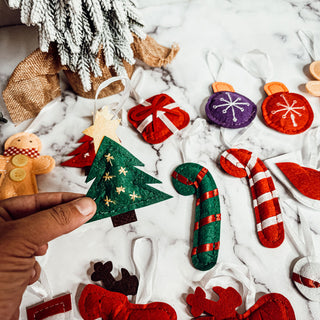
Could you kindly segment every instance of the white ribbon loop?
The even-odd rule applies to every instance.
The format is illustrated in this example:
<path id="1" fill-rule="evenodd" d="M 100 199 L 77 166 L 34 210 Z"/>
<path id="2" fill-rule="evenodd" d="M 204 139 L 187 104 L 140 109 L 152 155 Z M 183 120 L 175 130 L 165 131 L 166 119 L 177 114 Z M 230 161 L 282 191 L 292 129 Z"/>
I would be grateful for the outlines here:
<path id="1" fill-rule="evenodd" d="M 179 130 L 167 117 L 165 114 L 165 111 L 157 111 L 156 116 L 157 117 L 165 124 L 170 131 L 174 134 Z M 139 126 L 138 125 L 137 130 L 141 133 L 143 132 L 148 125 L 154 121 L 153 117 L 155 116 L 152 114 L 147 117 L 147 118 L 143 120 Z M 177 103 L 172 103 L 170 104 L 165 106 L 165 108 L 170 110 L 175 108 L 178 107 Z M 149 103 L 149 107 L 151 104 Z M 144 102 L 146 102 L 148 103 L 147 101 Z"/>
<path id="2" fill-rule="evenodd" d="M 308 53 L 314 61 L 320 60 L 320 33 L 316 34 L 310 31 L 307 31 L 299 30 L 298 33 L 300 40 L 303 45 Z"/>
<path id="3" fill-rule="evenodd" d="M 208 67 L 213 79 L 213 82 L 216 82 L 218 79 L 219 73 L 221 69 L 223 63 L 223 59 L 214 52 L 212 51 L 208 51 L 207 56 L 207 63 Z"/>
<path id="4" fill-rule="evenodd" d="M 152 297 L 154 278 L 155 273 L 157 265 L 158 255 L 158 243 L 150 238 L 141 237 L 134 240 L 133 242 L 132 255 L 132 259 L 134 263 L 137 275 L 139 279 L 139 286 L 137 294 L 135 298 L 135 303 L 140 304 L 144 304 L 149 303 Z"/>
<path id="5" fill-rule="evenodd" d="M 265 83 L 269 82 L 273 75 L 273 66 L 270 58 L 268 54 L 257 49 L 255 49 L 243 55 L 240 59 L 241 65 L 251 74 L 255 77 L 259 79 L 262 79 Z"/>

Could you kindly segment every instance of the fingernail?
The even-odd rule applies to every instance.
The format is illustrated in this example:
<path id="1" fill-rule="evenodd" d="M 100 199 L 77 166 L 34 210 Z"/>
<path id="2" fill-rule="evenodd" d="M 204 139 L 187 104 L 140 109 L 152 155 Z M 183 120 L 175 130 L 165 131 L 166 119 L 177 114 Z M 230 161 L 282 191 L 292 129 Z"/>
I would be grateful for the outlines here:
<path id="1" fill-rule="evenodd" d="M 96 210 L 96 205 L 94 201 L 91 198 L 85 197 L 75 200 L 74 199 L 74 204 L 78 211 L 84 216 L 92 215 Z"/>

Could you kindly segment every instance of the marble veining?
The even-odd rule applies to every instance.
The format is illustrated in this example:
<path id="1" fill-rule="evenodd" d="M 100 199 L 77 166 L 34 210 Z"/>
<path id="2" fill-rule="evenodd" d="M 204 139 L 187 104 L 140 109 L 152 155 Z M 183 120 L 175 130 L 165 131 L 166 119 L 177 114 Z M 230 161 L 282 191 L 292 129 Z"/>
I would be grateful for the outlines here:
<path id="1" fill-rule="evenodd" d="M 274 67 L 272 80 L 283 81 L 291 92 L 302 93 L 312 105 L 315 116 L 312 129 L 320 125 L 320 110 L 319 99 L 311 96 L 304 91 L 303 84 L 309 80 L 305 67 L 312 61 L 297 36 L 298 29 L 320 31 L 319 10 L 320 1 L 296 0 L 276 0 L 240 1 L 198 0 L 162 1 L 141 1 L 140 6 L 146 22 L 146 31 L 164 45 L 177 42 L 181 49 L 173 63 L 165 68 L 154 69 L 137 62 L 144 70 L 144 81 L 139 90 L 144 98 L 163 92 L 171 95 L 177 103 L 190 114 L 191 121 L 190 126 L 161 144 L 152 146 L 146 143 L 134 129 L 125 120 L 117 131 L 123 145 L 145 164 L 144 171 L 164 182 L 156 187 L 174 196 L 170 200 L 137 210 L 138 222 L 113 229 L 110 219 L 90 223 L 71 233 L 51 242 L 46 256 L 39 259 L 40 263 L 45 271 L 54 295 L 69 291 L 75 296 L 80 283 L 91 283 L 88 274 L 93 262 L 112 260 L 115 271 L 125 266 L 131 273 L 136 273 L 132 259 L 132 240 L 141 237 L 149 237 L 158 244 L 158 258 L 155 271 L 145 288 L 153 283 L 151 301 L 166 301 L 176 309 L 179 319 L 191 319 L 185 300 L 186 294 L 195 289 L 204 273 L 193 268 L 190 260 L 195 204 L 194 196 L 185 197 L 176 193 L 170 181 L 171 172 L 183 161 L 196 162 L 207 167 L 213 176 L 219 189 L 222 215 L 221 230 L 221 245 L 218 261 L 247 266 L 253 277 L 258 299 L 263 293 L 280 292 L 289 299 L 294 309 L 297 319 L 320 319 L 320 304 L 308 301 L 298 293 L 290 278 L 293 263 L 300 255 L 288 237 L 279 248 L 273 249 L 264 248 L 258 240 L 252 202 L 247 180 L 234 178 L 222 171 L 219 162 L 220 154 L 229 147 L 221 140 L 232 141 L 240 131 L 225 131 L 206 123 L 204 111 L 204 106 L 211 93 L 210 86 L 213 80 L 205 58 L 209 48 L 225 58 L 218 80 L 228 82 L 240 93 L 248 97 L 258 105 L 258 114 L 251 128 L 236 145 L 253 151 L 263 160 L 302 149 L 306 133 L 295 136 L 284 135 L 266 127 L 261 116 L 261 104 L 265 96 L 261 79 L 255 78 L 240 66 L 239 59 L 243 54 L 257 48 L 269 54 Z M 43 143 L 43 152 L 56 158 L 57 166 L 52 173 L 38 177 L 40 191 L 69 191 L 86 193 L 89 187 L 85 182 L 84 172 L 80 169 L 61 167 L 60 163 L 67 159 L 66 155 L 75 148 L 82 131 L 92 123 L 93 101 L 78 97 L 68 90 L 69 86 L 62 78 L 63 95 L 47 106 L 33 123 L 27 122 L 15 127 L 10 123 L 0 126 L 0 145 L 13 133 L 27 129 L 40 136 Z M 3 90 L 14 66 L 36 47 L 36 29 L 23 26 L 0 28 L 0 89 Z M 310 224 L 316 248 L 320 249 L 320 213 L 301 205 L 301 210 Z M 25 306 L 39 302 L 39 298 L 27 290 L 23 298 L 20 319 L 26 320 Z M 284 209 L 284 214 L 297 233 L 300 228 L 299 218 L 296 211 Z M 281 201 L 292 198 L 287 189 L 274 177 Z M 99 106 L 118 101 L 118 95 L 99 100 Z M 125 111 L 136 104 L 131 98 L 125 105 Z M 8 114 L 1 98 L 0 109 L 8 119 Z M 74 299 L 74 319 L 80 319 Z M 241 288 L 235 281 L 233 286 Z"/>

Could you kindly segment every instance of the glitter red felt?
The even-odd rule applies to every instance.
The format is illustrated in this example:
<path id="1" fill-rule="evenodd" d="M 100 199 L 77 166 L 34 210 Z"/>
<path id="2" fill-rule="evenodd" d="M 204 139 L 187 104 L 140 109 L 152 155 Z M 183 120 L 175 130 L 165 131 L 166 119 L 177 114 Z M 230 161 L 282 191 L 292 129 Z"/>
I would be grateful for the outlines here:
<path id="1" fill-rule="evenodd" d="M 281 212 L 277 194 L 274 183 L 269 171 L 261 160 L 249 151 L 244 149 L 229 149 L 222 154 L 220 160 L 220 164 L 225 171 L 231 175 L 240 178 L 248 176 L 250 189 L 252 196 L 253 204 L 257 227 L 258 236 L 261 244 L 267 247 L 272 248 L 278 247 L 284 241 L 284 230 Z"/>
<path id="2" fill-rule="evenodd" d="M 188 113 L 182 110 L 171 97 L 165 94 L 159 94 L 147 99 L 145 104 L 140 104 L 130 109 L 128 115 L 129 122 L 140 132 L 145 140 L 146 141 L 151 144 L 156 144 L 164 141 L 178 130 L 180 130 L 187 126 L 190 120 Z"/>
<path id="3" fill-rule="evenodd" d="M 100 318 L 103 320 L 155 320 L 176 320 L 177 316 L 175 310 L 168 304 L 160 302 L 156 302 L 142 305 L 143 304 L 133 304 L 129 302 L 126 296 L 120 293 L 108 291 L 98 286 L 89 284 L 84 289 L 81 294 L 79 301 L 79 310 L 81 315 L 84 320 L 94 320 Z"/>
<path id="4" fill-rule="evenodd" d="M 283 133 L 292 135 L 302 133 L 310 127 L 314 118 L 313 110 L 309 103 L 302 95 L 295 93 L 290 93 L 283 83 L 273 82 L 265 84 L 265 90 L 269 96 L 264 101 L 262 105 L 262 114 L 267 125 L 273 129 Z"/>
<path id="5" fill-rule="evenodd" d="M 280 294 L 274 293 L 267 294 L 261 297 L 252 307 L 242 314 L 237 313 L 236 308 L 241 305 L 242 301 L 240 294 L 236 290 L 231 287 L 225 289 L 221 287 L 213 287 L 213 290 L 219 295 L 219 299 L 217 302 L 206 299 L 205 292 L 199 287 L 197 287 L 194 294 L 188 294 L 186 301 L 191 307 L 191 313 L 194 317 L 198 317 L 203 320 L 235 320 L 239 319 L 256 320 L 295 320 L 295 315 L 292 307 L 289 301 L 285 297 Z M 199 317 L 203 312 L 211 316 Z"/>
<path id="6" fill-rule="evenodd" d="M 303 167 L 295 163 L 287 162 L 279 163 L 276 164 L 283 173 L 296 188 L 304 195 L 312 199 L 316 200 L 320 200 L 320 172 L 314 169 L 306 167 Z"/>

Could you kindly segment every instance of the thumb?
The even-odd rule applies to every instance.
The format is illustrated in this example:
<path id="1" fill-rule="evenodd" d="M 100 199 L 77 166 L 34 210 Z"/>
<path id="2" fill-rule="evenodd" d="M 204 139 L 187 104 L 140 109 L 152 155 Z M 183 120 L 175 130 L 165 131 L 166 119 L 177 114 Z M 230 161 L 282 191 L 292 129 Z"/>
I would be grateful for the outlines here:
<path id="1" fill-rule="evenodd" d="M 15 221 L 20 224 L 19 229 L 23 233 L 22 236 L 28 241 L 38 246 L 43 245 L 52 240 L 62 235 L 70 232 L 77 228 L 89 220 L 93 216 L 96 211 L 96 204 L 91 198 L 83 197 L 51 208 L 34 214 L 24 218 Z"/>

